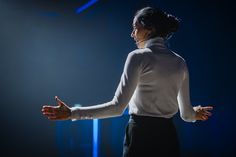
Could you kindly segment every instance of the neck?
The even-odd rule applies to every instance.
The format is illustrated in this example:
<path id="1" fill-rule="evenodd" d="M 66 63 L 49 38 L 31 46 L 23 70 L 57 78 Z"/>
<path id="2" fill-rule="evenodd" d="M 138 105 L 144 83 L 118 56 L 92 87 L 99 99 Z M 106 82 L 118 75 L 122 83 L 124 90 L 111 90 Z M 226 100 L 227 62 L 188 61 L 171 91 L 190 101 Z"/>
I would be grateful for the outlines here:
<path id="1" fill-rule="evenodd" d="M 137 40 L 136 44 L 138 48 L 144 48 L 146 41 L 146 39 L 138 41 Z"/>

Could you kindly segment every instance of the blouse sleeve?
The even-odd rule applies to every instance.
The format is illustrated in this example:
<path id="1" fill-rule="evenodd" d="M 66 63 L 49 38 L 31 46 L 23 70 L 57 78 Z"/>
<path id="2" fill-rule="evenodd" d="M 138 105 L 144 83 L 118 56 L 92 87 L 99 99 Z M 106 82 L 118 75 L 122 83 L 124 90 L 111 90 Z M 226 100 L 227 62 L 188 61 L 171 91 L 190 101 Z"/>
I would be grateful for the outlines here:
<path id="1" fill-rule="evenodd" d="M 72 121 L 82 119 L 98 119 L 112 117 L 118 116 L 122 115 L 130 100 L 133 94 L 138 82 L 139 78 L 139 61 L 137 53 L 131 52 L 128 56 L 125 63 L 124 68 L 118 87 L 112 100 L 108 102 L 101 104 L 91 106 L 87 107 L 75 107 L 71 108 L 72 113 L 71 116 Z"/>
<path id="2" fill-rule="evenodd" d="M 178 93 L 178 101 L 180 112 L 181 118 L 185 121 L 190 122 L 194 122 L 196 121 L 195 118 L 196 113 L 195 112 L 193 109 L 192 105 L 191 105 L 189 89 L 189 74 L 188 69 L 186 64 L 184 64 L 184 72 L 183 81 L 180 89 Z"/>

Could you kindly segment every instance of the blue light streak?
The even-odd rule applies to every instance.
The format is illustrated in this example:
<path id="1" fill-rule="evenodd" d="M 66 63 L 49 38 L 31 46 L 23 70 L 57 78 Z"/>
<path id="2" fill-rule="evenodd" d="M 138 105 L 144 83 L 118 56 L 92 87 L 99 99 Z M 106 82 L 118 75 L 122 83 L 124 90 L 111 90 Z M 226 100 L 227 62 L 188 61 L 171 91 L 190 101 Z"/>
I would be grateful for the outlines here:
<path id="1" fill-rule="evenodd" d="M 98 157 L 98 119 L 94 119 L 93 122 L 93 157 Z"/>
<path id="2" fill-rule="evenodd" d="M 87 2 L 87 3 L 76 9 L 76 13 L 79 14 L 80 13 L 94 4 L 99 0 L 91 0 Z"/>

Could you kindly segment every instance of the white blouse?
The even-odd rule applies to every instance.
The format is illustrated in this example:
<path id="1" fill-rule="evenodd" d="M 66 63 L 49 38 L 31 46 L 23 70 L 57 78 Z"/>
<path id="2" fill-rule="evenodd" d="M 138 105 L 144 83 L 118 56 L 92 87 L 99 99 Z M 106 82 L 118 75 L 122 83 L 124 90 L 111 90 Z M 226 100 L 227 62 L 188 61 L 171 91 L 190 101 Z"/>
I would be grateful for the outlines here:
<path id="1" fill-rule="evenodd" d="M 71 118 L 72 120 L 83 119 L 97 119 L 118 116 L 122 115 L 128 105 L 129 110 L 129 114 L 157 117 L 172 118 L 180 109 L 180 114 L 182 119 L 189 122 L 195 121 L 195 111 L 194 111 L 190 101 L 189 88 L 189 77 L 187 65 L 183 58 L 166 47 L 164 43 L 164 39 L 160 37 L 156 37 L 146 41 L 145 48 L 141 49 L 137 49 L 129 53 L 126 61 L 119 85 L 112 100 L 106 103 L 85 107 L 75 107 L 71 108 L 72 113 Z"/>

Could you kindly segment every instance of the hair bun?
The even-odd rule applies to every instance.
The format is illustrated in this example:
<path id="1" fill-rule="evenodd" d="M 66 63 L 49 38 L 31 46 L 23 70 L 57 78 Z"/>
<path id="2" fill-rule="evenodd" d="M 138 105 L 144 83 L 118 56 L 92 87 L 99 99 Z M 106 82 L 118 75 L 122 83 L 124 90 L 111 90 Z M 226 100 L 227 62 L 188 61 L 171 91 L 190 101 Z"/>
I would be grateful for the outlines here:
<path id="1" fill-rule="evenodd" d="M 176 32 L 178 30 L 179 26 L 180 20 L 174 16 L 170 14 L 167 15 L 168 21 L 168 25 L 170 33 L 172 32 Z"/>
<path id="2" fill-rule="evenodd" d="M 179 19 L 174 16 L 163 11 L 157 8 L 147 7 L 146 7 L 142 9 L 137 11 L 137 12 L 135 15 L 137 24 L 138 24 L 144 28 L 147 29 L 152 30 L 152 36 L 168 37 L 171 34 L 177 31 L 179 27 Z"/>

